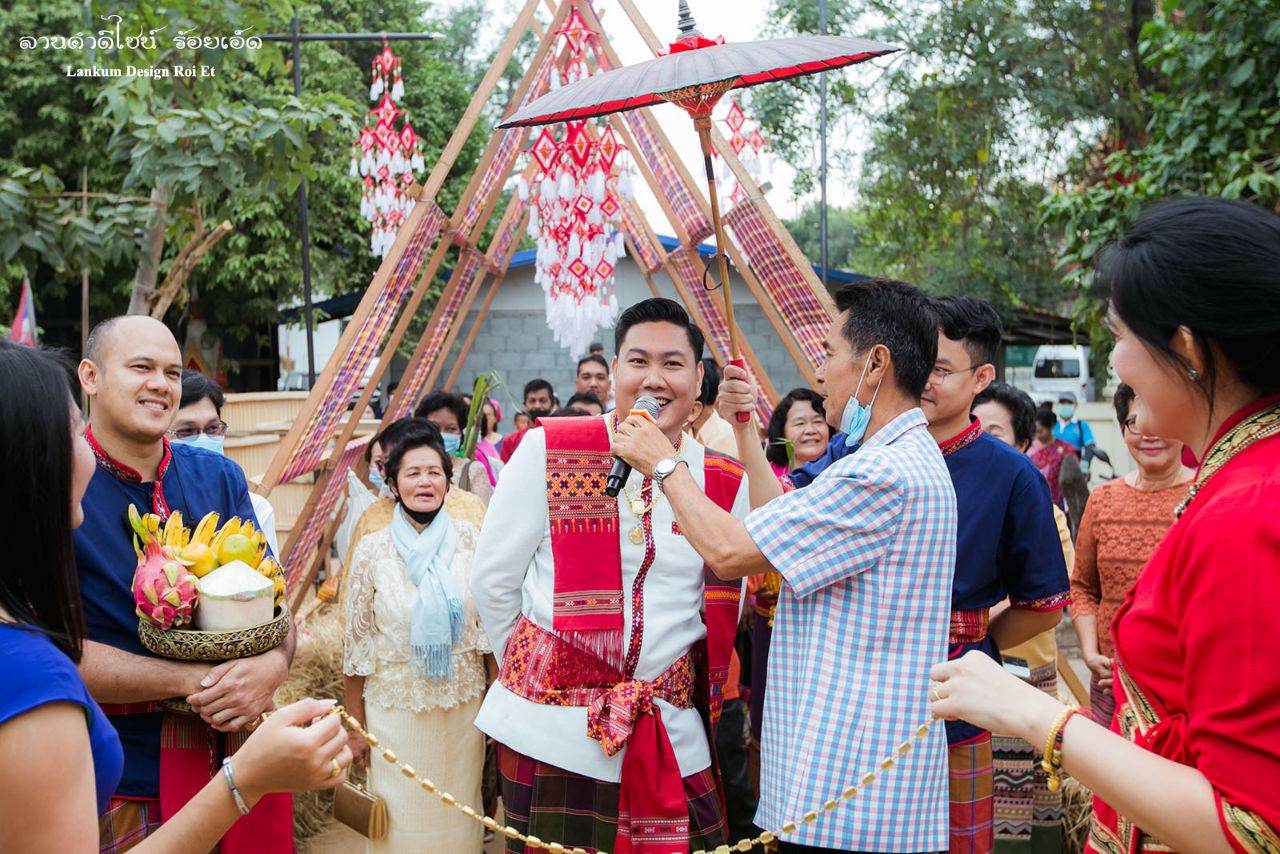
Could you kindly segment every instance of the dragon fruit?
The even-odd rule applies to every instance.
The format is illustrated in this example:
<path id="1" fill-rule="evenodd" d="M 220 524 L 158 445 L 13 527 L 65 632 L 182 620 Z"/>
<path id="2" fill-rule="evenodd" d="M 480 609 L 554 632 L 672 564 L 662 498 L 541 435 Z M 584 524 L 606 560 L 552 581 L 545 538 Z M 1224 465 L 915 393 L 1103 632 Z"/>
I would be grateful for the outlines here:
<path id="1" fill-rule="evenodd" d="M 132 587 L 138 616 L 163 630 L 183 626 L 191 620 L 197 597 L 197 578 L 176 558 L 170 555 L 157 540 L 145 543 L 142 556 L 136 568 Z"/>

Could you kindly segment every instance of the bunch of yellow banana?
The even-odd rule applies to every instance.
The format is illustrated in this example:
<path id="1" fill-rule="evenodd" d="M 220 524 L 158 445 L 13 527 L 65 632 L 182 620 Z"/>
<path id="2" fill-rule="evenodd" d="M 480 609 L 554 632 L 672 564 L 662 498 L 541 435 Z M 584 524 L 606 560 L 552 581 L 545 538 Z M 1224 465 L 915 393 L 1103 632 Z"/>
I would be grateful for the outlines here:
<path id="1" fill-rule="evenodd" d="M 275 588 L 275 603 L 277 607 L 281 606 L 285 597 L 286 588 L 284 571 L 274 557 L 264 557 L 256 568 L 257 571 L 274 582 Z"/>
<path id="2" fill-rule="evenodd" d="M 127 515 L 128 522 L 133 531 L 133 545 L 135 552 L 140 559 L 143 557 L 143 547 L 153 541 L 158 542 L 162 545 L 168 545 L 169 526 L 164 523 L 158 514 L 150 513 L 142 515 L 134 504 L 129 504 Z M 181 528 L 181 516 L 175 513 L 178 517 L 177 527 Z"/>
<path id="3" fill-rule="evenodd" d="M 266 556 L 267 542 L 265 534 L 256 528 L 252 520 L 243 521 L 234 515 L 219 528 L 220 515 L 214 511 L 206 514 L 191 532 L 185 526 L 180 512 L 174 511 L 164 523 L 157 514 L 141 515 L 135 506 L 129 505 L 128 520 L 134 532 L 134 548 L 141 560 L 144 545 L 156 540 L 173 556 L 179 559 L 198 577 L 203 577 L 217 567 L 237 560 L 243 562 L 274 582 L 276 603 L 280 605 L 284 599 L 285 581 L 283 569 L 275 559 Z"/>

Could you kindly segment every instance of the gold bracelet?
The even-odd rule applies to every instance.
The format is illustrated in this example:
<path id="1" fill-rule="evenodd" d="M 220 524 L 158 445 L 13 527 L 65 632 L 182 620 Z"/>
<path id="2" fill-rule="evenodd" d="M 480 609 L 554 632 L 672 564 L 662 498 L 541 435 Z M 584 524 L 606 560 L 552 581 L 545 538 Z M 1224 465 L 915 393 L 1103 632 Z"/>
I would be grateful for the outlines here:
<path id="1" fill-rule="evenodd" d="M 1078 709 L 1068 706 L 1056 717 L 1047 734 L 1041 762 L 1041 766 L 1048 776 L 1047 787 L 1051 792 L 1055 792 L 1061 787 L 1062 751 L 1058 746 L 1066 725 L 1070 718 L 1079 713 Z"/>

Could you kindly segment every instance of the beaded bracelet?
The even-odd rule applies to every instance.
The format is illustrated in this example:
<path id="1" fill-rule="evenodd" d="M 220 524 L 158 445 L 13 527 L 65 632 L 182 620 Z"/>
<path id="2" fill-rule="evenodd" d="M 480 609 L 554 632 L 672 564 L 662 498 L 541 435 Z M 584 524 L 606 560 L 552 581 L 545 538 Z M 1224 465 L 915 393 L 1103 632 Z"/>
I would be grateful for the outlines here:
<path id="1" fill-rule="evenodd" d="M 250 809 L 244 800 L 235 782 L 231 765 L 231 757 L 225 757 L 222 761 L 222 770 L 228 785 L 235 804 L 241 815 L 249 815 Z"/>
<path id="2" fill-rule="evenodd" d="M 1051 792 L 1057 792 L 1061 785 L 1062 753 L 1062 745 L 1066 725 L 1071 717 L 1079 713 L 1078 709 L 1071 707 L 1066 707 L 1057 717 L 1049 729 L 1047 734 L 1041 762 L 1041 766 L 1048 776 L 1047 787 Z"/>

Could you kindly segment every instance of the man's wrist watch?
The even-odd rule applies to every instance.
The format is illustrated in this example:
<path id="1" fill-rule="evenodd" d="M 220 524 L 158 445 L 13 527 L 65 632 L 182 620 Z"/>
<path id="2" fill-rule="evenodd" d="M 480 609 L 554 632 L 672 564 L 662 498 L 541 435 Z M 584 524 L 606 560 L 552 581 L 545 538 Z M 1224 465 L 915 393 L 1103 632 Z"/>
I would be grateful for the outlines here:
<path id="1" fill-rule="evenodd" d="M 686 461 L 674 457 L 661 460 L 655 465 L 652 478 L 661 490 L 665 479 L 671 475 L 676 470 L 677 466 Z"/>

